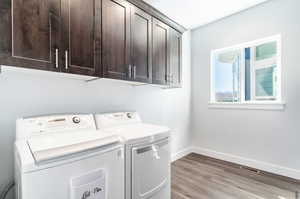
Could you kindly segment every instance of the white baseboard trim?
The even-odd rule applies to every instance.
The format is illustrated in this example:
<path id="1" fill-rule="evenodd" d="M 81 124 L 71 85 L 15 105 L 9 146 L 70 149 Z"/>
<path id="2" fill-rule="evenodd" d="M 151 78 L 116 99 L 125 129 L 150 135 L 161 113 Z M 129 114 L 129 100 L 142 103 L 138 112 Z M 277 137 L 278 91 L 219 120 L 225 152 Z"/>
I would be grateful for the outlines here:
<path id="1" fill-rule="evenodd" d="M 191 147 L 187 147 L 189 148 L 186 148 L 178 152 L 171 155 L 171 161 L 173 162 L 193 152 L 193 148 Z"/>
<path id="2" fill-rule="evenodd" d="M 192 152 L 203 155 L 222 160 L 242 165 L 250 167 L 257 169 L 275 174 L 284 176 L 300 180 L 300 170 L 298 170 L 281 166 L 269 163 L 246 158 L 225 153 L 219 152 L 204 148 L 196 147 L 192 147 L 189 152 Z"/>

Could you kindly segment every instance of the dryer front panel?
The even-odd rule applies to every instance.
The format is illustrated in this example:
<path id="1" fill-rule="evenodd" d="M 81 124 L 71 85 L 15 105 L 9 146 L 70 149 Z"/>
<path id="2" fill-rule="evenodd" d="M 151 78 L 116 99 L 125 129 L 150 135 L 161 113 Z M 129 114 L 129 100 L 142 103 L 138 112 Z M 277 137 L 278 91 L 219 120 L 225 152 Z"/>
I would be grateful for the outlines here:
<path id="1" fill-rule="evenodd" d="M 137 199 L 144 199 L 165 198 L 169 198 L 170 186 L 170 149 L 169 140 L 164 140 L 152 144 L 135 147 L 132 148 L 132 198 Z M 160 194 L 162 193 L 166 194 L 163 196 Z"/>

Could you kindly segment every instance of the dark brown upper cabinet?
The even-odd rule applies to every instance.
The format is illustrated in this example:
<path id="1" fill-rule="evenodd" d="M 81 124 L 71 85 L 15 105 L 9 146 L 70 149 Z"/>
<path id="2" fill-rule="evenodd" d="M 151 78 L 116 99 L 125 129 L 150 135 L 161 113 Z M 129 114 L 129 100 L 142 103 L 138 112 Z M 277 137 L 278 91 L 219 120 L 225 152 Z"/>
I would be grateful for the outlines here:
<path id="1" fill-rule="evenodd" d="M 127 1 L 119 0 L 102 0 L 102 59 L 103 75 L 105 78 L 122 79 L 132 79 L 132 66 L 130 63 L 130 10 L 131 6 Z"/>
<path id="2" fill-rule="evenodd" d="M 94 76 L 99 75 L 101 67 L 101 54 L 100 50 L 101 28 L 101 2 L 98 0 L 62 0 L 62 21 L 61 25 L 62 29 L 62 47 L 60 52 L 62 57 L 61 70 L 68 73 Z"/>
<path id="3" fill-rule="evenodd" d="M 170 68 L 168 76 L 169 78 L 169 82 L 172 87 L 180 87 L 182 82 L 182 34 L 175 30 L 171 28 L 170 29 L 170 37 L 169 41 L 170 51 Z"/>
<path id="4" fill-rule="evenodd" d="M 181 40 L 181 34 L 185 29 L 149 5 L 140 0 L 1 0 L 0 9 L 0 65 L 5 65 L 84 75 L 132 81 L 174 87 L 180 87 L 182 81 L 181 66 L 182 59 L 181 54 L 182 47 Z"/>
<path id="5" fill-rule="evenodd" d="M 10 57 L 11 57 L 11 51 L 12 47 L 11 42 L 11 33 L 12 29 L 11 20 L 11 4 L 10 0 L 1 0 L 0 7 L 0 52 L 0 64 L 5 64 L 6 59 Z"/>
<path id="6" fill-rule="evenodd" d="M 169 26 L 154 18 L 153 19 L 153 40 L 152 61 L 152 83 L 154 84 L 167 85 L 169 80 L 169 75 L 168 77 L 169 71 L 170 60 L 169 57 Z"/>
<path id="7" fill-rule="evenodd" d="M 152 17 L 145 12 L 134 6 L 132 6 L 131 11 L 131 50 L 132 80 L 139 82 L 151 83 L 152 79 L 152 51 L 151 53 L 152 47 Z"/>
<path id="8" fill-rule="evenodd" d="M 12 11 L 12 30 L 4 34 L 11 34 L 11 36 L 5 35 L 11 42 L 12 48 L 8 48 L 10 52 L 10 56 L 4 62 L 4 64 L 9 64 L 13 65 L 18 64 L 24 67 L 28 67 L 46 70 L 56 71 L 59 70 L 59 59 L 58 50 L 60 46 L 60 0 L 49 0 L 45 1 L 33 0 L 15 0 L 11 1 Z M 2 53 L 4 49 L 1 49 Z"/>

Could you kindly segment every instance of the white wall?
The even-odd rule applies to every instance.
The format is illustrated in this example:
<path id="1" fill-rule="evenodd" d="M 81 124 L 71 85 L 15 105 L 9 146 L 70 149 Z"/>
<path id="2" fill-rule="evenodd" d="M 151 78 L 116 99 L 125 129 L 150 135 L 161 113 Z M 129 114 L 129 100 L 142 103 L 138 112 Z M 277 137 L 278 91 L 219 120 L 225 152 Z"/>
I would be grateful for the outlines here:
<path id="1" fill-rule="evenodd" d="M 7 73 L 0 74 L 0 175 L 0 186 L 13 176 L 13 145 L 15 137 L 15 120 L 20 117 L 45 114 L 62 113 L 95 113 L 119 111 L 138 111 L 141 115 L 144 121 L 158 124 L 167 125 L 172 128 L 173 132 L 172 151 L 174 153 L 188 146 L 190 138 L 190 86 L 191 82 L 190 73 L 190 32 L 186 32 L 183 37 L 183 74 L 184 78 L 183 87 L 180 89 L 165 90 L 149 86 L 133 87 L 122 83 L 102 81 L 98 81 L 87 83 L 80 81 L 50 76 L 27 75 L 20 73 Z"/>
<path id="2" fill-rule="evenodd" d="M 299 154 L 300 150 L 300 65 L 299 60 L 300 30 L 300 11 L 300 0 L 272 0 L 268 2 L 227 18 L 192 31 L 192 93 L 193 143 L 196 147 L 200 147 L 197 151 L 226 158 L 237 161 L 242 160 L 253 165 L 272 167 L 274 172 L 282 173 L 287 172 L 295 177 L 299 178 L 300 162 Z M 208 109 L 210 74 L 210 52 L 211 50 L 230 46 L 278 34 L 282 34 L 283 49 L 282 49 L 284 92 L 287 105 L 285 111 L 277 111 L 218 109 Z"/>

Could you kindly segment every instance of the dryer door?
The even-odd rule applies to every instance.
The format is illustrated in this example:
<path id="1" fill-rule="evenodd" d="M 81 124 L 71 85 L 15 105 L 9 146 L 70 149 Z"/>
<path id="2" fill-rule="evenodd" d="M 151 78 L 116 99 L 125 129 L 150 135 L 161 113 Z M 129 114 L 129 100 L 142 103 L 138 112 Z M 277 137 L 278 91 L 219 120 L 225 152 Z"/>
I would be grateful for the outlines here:
<path id="1" fill-rule="evenodd" d="M 148 145 L 141 146 L 132 148 L 132 198 L 137 199 L 156 198 L 156 194 L 160 195 L 160 192 L 165 193 L 169 192 L 170 188 L 169 186 L 170 180 L 170 151 L 169 140 L 164 140 L 159 142 Z"/>

